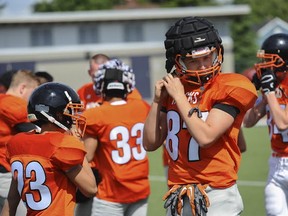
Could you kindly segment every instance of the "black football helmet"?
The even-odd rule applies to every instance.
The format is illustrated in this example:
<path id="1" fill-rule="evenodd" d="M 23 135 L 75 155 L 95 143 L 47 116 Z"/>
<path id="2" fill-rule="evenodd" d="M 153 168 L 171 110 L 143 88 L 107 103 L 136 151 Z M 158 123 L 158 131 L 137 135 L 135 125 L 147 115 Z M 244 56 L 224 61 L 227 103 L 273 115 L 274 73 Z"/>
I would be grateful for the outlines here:
<path id="1" fill-rule="evenodd" d="M 281 33 L 277 33 L 270 36 L 263 42 L 261 49 L 257 53 L 257 57 L 261 59 L 262 61 L 254 65 L 257 73 L 258 78 L 261 79 L 262 74 L 266 69 L 272 70 L 275 74 L 278 79 L 284 71 L 285 73 L 288 69 L 287 64 L 288 66 L 288 34 Z"/>
<path id="2" fill-rule="evenodd" d="M 96 92 L 96 94 L 102 94 L 104 98 L 105 97 L 117 97 L 126 98 L 127 94 L 131 93 L 131 92 L 135 87 L 135 75 L 133 72 L 132 68 L 127 65 L 118 59 L 112 59 L 101 65 L 100 65 L 98 70 L 94 75 L 94 88 Z"/>
<path id="3" fill-rule="evenodd" d="M 176 70 L 172 71 L 180 78 L 192 84 L 202 86 L 210 80 L 220 72 L 223 61 L 223 55 L 224 51 L 222 43 L 222 40 L 219 35 L 218 32 L 210 22 L 203 18 L 197 17 L 186 17 L 177 21 L 174 25 L 170 27 L 166 34 L 166 39 L 164 43 L 166 51 L 166 67 L 167 73 L 170 73 L 174 65 Z M 196 58 L 208 55 L 208 54 L 213 53 L 213 62 L 211 67 L 201 70 L 189 70 L 185 65 L 182 60 L 184 58 Z"/>
<path id="4" fill-rule="evenodd" d="M 41 85 L 34 90 L 29 99 L 28 108 L 28 119 L 35 124 L 41 128 L 44 123 L 51 122 L 55 124 L 66 131 L 68 131 L 71 129 L 72 125 L 76 125 L 77 130 L 81 129 L 81 135 L 83 135 L 85 130 L 86 125 L 86 121 L 85 117 L 80 114 L 84 110 L 84 106 L 81 103 L 78 94 L 70 87 L 66 85 L 59 83 L 53 82 L 49 82 Z"/>

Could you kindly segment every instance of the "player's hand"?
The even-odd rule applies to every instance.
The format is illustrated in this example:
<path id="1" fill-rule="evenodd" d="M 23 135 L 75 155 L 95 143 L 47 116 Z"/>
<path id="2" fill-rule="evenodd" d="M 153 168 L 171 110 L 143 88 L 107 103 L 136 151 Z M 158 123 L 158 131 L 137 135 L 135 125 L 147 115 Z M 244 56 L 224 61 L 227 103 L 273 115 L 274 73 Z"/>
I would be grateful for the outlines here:
<path id="1" fill-rule="evenodd" d="M 274 92 L 276 87 L 276 78 L 273 72 L 274 71 L 269 70 L 265 70 L 267 71 L 263 72 L 260 80 L 263 93 L 266 94 L 271 93 L 269 92 Z"/>
<path id="2" fill-rule="evenodd" d="M 170 208 L 172 216 L 177 216 L 178 214 L 179 195 L 182 189 L 182 187 L 178 185 L 174 185 L 163 197 L 163 200 L 166 200 L 164 204 L 164 207 L 165 209 Z"/>
<path id="3" fill-rule="evenodd" d="M 73 124 L 71 128 L 68 132 L 69 134 L 75 137 L 80 140 L 81 140 L 82 136 L 82 133 L 80 129 L 78 128 Z"/>
<path id="4" fill-rule="evenodd" d="M 177 77 L 175 77 L 171 74 L 167 74 L 163 79 L 165 87 L 169 95 L 174 99 L 175 99 L 181 95 L 185 94 L 184 93 L 184 87 L 179 78 Z"/>
<path id="5" fill-rule="evenodd" d="M 155 90 L 154 97 L 153 101 L 156 103 L 158 103 L 162 101 L 163 101 L 164 98 L 167 97 L 167 92 L 164 85 L 163 80 L 158 80 L 155 85 Z"/>

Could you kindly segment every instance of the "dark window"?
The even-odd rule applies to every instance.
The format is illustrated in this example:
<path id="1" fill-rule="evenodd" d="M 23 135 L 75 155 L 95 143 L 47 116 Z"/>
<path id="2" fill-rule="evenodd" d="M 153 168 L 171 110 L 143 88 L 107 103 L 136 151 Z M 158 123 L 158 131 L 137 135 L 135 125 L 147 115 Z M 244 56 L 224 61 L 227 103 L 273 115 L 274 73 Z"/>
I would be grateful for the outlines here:
<path id="1" fill-rule="evenodd" d="M 139 23 L 127 23 L 124 27 L 124 38 L 125 42 L 132 42 L 143 41 L 143 32 L 142 25 Z"/>
<path id="2" fill-rule="evenodd" d="M 95 25 L 91 25 L 87 24 L 89 25 L 81 25 L 79 28 L 79 44 L 86 44 L 95 43 L 99 43 L 98 29 Z"/>
<path id="3" fill-rule="evenodd" d="M 31 46 L 35 47 L 38 46 L 48 46 L 52 45 L 52 32 L 51 28 L 47 27 L 33 27 L 30 32 Z"/>

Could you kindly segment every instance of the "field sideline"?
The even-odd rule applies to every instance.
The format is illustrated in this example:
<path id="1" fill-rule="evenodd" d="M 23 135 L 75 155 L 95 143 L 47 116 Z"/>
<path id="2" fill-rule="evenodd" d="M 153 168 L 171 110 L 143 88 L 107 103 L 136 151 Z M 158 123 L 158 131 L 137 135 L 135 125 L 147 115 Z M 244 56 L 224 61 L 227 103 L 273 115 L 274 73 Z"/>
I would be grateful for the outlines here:
<path id="1" fill-rule="evenodd" d="M 270 148 L 267 127 L 259 126 L 249 129 L 245 128 L 243 129 L 247 145 L 247 151 L 243 154 L 239 174 L 238 185 L 244 204 L 244 211 L 241 216 L 265 216 L 264 201 L 264 189 L 268 172 L 268 161 L 270 154 Z M 167 190 L 166 181 L 162 164 L 162 153 L 160 148 L 157 151 L 148 153 L 150 164 L 150 174 L 149 178 L 151 183 L 151 194 L 149 198 L 148 216 L 165 216 L 165 210 L 163 207 L 164 202 L 162 201 L 162 197 Z"/>

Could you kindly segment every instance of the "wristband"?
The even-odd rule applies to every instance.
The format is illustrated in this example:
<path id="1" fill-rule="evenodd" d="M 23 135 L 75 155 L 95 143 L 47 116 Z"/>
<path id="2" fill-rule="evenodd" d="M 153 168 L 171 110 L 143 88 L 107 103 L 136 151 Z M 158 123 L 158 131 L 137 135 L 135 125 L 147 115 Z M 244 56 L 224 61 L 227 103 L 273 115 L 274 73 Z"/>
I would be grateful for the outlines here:
<path id="1" fill-rule="evenodd" d="M 193 108 L 191 109 L 190 109 L 188 113 L 188 117 L 191 117 L 194 112 L 196 112 L 198 117 L 198 118 L 202 118 L 202 112 L 198 109 L 200 108 Z"/>

